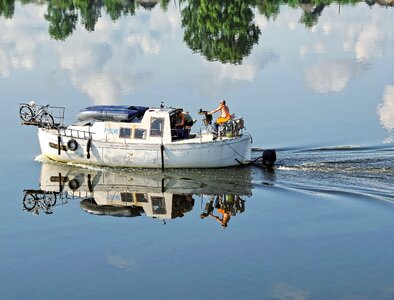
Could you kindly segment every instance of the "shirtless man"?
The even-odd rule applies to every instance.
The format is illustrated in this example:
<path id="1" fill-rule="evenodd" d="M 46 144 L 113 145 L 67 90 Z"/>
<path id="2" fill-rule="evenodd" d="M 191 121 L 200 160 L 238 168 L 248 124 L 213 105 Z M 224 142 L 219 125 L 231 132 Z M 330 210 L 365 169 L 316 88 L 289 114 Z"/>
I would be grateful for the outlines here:
<path id="1" fill-rule="evenodd" d="M 221 113 L 220 117 L 217 118 L 216 123 L 221 124 L 226 122 L 231 119 L 230 112 L 228 106 L 226 106 L 226 102 L 223 100 L 221 100 L 218 108 L 208 113 L 210 115 L 214 114 L 216 112 L 221 111 Z"/>

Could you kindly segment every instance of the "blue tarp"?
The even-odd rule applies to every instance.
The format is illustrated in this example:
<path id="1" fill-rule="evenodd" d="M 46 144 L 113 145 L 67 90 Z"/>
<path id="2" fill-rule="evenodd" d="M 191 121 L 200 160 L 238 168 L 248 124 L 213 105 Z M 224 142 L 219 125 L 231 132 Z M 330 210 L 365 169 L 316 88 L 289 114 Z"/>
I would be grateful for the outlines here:
<path id="1" fill-rule="evenodd" d="M 136 118 L 141 118 L 144 114 L 148 107 L 138 106 L 114 105 L 99 105 L 87 107 L 81 110 L 78 115 L 78 118 L 80 121 L 92 119 L 94 120 L 109 121 L 130 121 Z"/>

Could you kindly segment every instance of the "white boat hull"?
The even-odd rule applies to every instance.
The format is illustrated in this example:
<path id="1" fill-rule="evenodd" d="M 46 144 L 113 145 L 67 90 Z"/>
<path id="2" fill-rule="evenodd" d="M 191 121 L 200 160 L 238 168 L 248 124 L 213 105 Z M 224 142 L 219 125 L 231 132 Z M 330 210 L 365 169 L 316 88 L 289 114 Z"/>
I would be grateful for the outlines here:
<path id="1" fill-rule="evenodd" d="M 67 148 L 67 143 L 70 139 L 62 135 L 60 142 L 60 152 L 57 129 L 50 129 L 38 128 L 38 134 L 41 150 L 43 154 L 53 160 L 63 162 L 81 164 L 88 164 L 115 167 L 159 168 L 217 168 L 241 165 L 246 163 L 250 160 L 251 154 L 251 138 L 248 134 L 232 138 L 228 138 L 218 139 L 214 141 L 203 141 L 203 139 L 197 138 L 163 144 L 163 152 L 160 144 L 142 143 L 114 143 L 106 141 L 92 140 L 88 151 L 88 140 L 84 139 L 74 138 L 78 145 L 77 149 L 73 151 Z"/>

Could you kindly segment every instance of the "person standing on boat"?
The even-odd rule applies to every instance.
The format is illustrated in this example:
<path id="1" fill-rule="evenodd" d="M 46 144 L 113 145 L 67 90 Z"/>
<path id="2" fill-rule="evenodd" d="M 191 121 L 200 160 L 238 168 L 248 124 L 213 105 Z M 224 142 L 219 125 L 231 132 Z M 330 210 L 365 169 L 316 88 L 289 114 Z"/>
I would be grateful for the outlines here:
<path id="1" fill-rule="evenodd" d="M 230 112 L 225 100 L 220 100 L 219 105 L 219 107 L 207 113 L 210 115 L 211 115 L 219 111 L 221 111 L 221 113 L 220 117 L 217 118 L 216 123 L 221 124 L 226 122 L 230 120 L 231 117 Z"/>
<path id="2" fill-rule="evenodd" d="M 179 138 L 181 139 L 185 138 L 185 117 L 182 110 L 178 110 L 175 117 L 175 123 L 176 133 L 178 137 Z"/>
<path id="3" fill-rule="evenodd" d="M 215 132 L 217 135 L 218 131 L 218 126 L 223 124 L 230 120 L 231 117 L 230 112 L 225 100 L 220 100 L 219 105 L 219 107 L 207 113 L 210 115 L 211 115 L 219 111 L 221 111 L 221 113 L 220 117 L 218 117 L 214 125 Z"/>
<path id="4" fill-rule="evenodd" d="M 192 118 L 189 113 L 190 112 L 183 112 L 184 122 L 184 136 L 187 140 L 190 136 L 191 127 L 193 126 L 194 122 Z"/>

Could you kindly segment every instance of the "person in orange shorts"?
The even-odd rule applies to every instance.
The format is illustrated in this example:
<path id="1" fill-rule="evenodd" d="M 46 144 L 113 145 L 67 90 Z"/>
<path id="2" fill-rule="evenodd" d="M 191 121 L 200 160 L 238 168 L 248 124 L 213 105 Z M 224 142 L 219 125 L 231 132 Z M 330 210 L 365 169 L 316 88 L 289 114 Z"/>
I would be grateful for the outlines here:
<path id="1" fill-rule="evenodd" d="M 215 129 L 217 134 L 218 129 L 218 125 L 221 125 L 225 123 L 230 120 L 231 117 L 230 112 L 225 100 L 220 100 L 219 105 L 219 107 L 207 113 L 210 115 L 211 115 L 219 111 L 221 111 L 221 113 L 220 117 L 218 117 L 215 123 Z"/>

